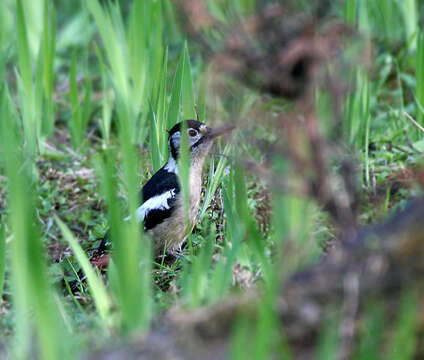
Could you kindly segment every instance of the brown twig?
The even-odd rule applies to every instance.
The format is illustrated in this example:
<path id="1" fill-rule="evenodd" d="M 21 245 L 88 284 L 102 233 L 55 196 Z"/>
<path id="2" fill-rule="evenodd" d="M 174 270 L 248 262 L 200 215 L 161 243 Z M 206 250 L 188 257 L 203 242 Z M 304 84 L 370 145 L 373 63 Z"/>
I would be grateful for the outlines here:
<path id="1" fill-rule="evenodd" d="M 420 131 L 424 132 L 424 128 L 417 122 L 406 112 L 404 112 L 405 117 L 411 121 Z"/>

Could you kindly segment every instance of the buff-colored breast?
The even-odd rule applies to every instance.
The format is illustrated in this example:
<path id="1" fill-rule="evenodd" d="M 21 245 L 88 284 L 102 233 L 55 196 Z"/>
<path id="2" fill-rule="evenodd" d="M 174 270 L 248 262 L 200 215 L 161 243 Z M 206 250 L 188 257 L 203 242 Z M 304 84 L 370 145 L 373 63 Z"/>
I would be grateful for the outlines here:
<path id="1" fill-rule="evenodd" d="M 183 203 L 182 193 L 179 193 L 176 198 L 175 209 L 171 217 L 159 224 L 153 229 L 149 230 L 149 234 L 151 234 L 154 240 L 154 253 L 159 256 L 163 251 L 164 247 L 166 246 L 167 251 L 174 252 L 180 249 L 181 245 L 185 240 L 188 232 Z M 202 179 L 202 170 L 204 161 L 203 159 L 192 164 L 190 170 L 190 206 L 189 210 L 190 228 L 190 232 L 195 224 L 200 204 L 200 200 Z"/>

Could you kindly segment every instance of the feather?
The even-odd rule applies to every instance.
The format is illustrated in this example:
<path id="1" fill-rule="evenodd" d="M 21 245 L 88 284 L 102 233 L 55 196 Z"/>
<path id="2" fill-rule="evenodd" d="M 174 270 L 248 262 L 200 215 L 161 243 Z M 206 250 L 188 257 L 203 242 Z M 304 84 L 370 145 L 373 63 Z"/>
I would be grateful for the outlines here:
<path id="1" fill-rule="evenodd" d="M 171 216 L 174 209 L 175 203 L 180 190 L 177 174 L 169 171 L 169 163 L 168 163 L 159 170 L 153 176 L 144 186 L 141 193 L 143 204 L 137 209 L 136 216 L 139 221 L 143 221 L 145 230 L 151 229 Z"/>

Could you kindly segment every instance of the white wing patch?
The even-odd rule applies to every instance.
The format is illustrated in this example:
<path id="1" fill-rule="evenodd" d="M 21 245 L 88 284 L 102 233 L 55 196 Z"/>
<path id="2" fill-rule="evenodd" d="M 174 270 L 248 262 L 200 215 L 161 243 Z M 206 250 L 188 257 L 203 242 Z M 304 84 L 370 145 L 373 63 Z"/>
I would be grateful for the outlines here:
<path id="1" fill-rule="evenodd" d="M 150 210 L 162 210 L 169 209 L 168 200 L 175 196 L 175 189 L 170 190 L 165 192 L 159 195 L 153 197 L 149 199 L 145 202 L 137 209 L 136 214 L 136 219 L 142 223 Z"/>

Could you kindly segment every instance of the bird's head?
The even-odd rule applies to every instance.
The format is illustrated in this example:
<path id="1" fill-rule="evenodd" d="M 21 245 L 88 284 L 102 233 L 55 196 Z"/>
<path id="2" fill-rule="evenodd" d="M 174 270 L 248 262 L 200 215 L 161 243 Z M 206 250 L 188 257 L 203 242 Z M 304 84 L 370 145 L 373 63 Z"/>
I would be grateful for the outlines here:
<path id="1" fill-rule="evenodd" d="M 187 134 L 187 139 L 192 161 L 195 160 L 204 158 L 212 147 L 213 140 L 217 137 L 232 130 L 234 127 L 216 128 L 210 128 L 200 121 L 194 120 L 186 120 L 186 121 L 177 123 L 169 132 L 169 137 L 168 142 L 170 154 L 171 157 L 176 160 L 178 158 L 181 140 L 181 131 L 186 128 Z"/>

